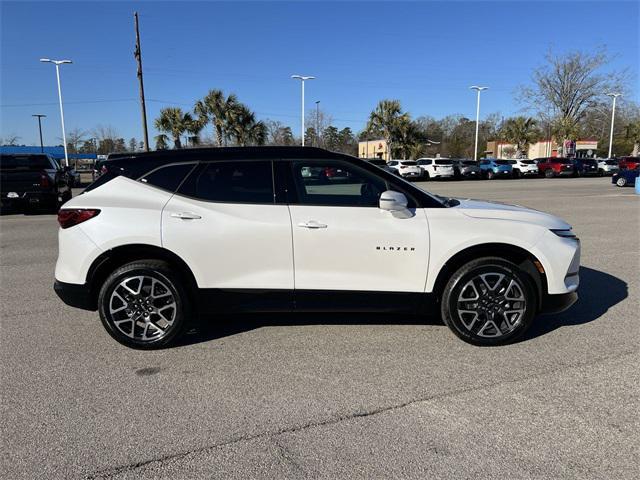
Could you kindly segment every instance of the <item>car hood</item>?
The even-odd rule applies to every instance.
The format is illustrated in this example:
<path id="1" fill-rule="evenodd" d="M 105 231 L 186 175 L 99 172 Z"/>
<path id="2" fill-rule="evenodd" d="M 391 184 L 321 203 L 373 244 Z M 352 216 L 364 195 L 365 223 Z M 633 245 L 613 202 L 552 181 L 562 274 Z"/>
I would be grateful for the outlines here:
<path id="1" fill-rule="evenodd" d="M 461 203 L 455 207 L 465 215 L 474 218 L 499 219 L 524 222 L 536 224 L 549 229 L 569 229 L 572 227 L 561 219 L 550 214 L 520 206 L 501 203 L 467 199 L 456 199 Z"/>

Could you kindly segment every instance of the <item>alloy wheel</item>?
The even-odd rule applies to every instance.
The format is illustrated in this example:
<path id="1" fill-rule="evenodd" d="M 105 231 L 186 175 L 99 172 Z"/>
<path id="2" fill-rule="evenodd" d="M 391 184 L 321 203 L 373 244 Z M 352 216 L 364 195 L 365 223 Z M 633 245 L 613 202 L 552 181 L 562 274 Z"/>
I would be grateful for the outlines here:
<path id="1" fill-rule="evenodd" d="M 493 338 L 507 335 L 515 330 L 523 320 L 527 306 L 524 290 L 518 278 L 507 273 L 489 272 L 476 275 L 469 280 L 461 289 L 456 303 L 458 316 L 465 328 L 474 335 L 487 338 Z"/>
<path id="2" fill-rule="evenodd" d="M 177 315 L 177 304 L 173 293 L 166 283 L 154 277 L 143 275 L 138 275 L 125 278 L 116 285 L 110 296 L 108 304 L 108 311 L 114 326 L 126 336 L 139 342 L 154 342 L 164 337 L 169 333 Z"/>

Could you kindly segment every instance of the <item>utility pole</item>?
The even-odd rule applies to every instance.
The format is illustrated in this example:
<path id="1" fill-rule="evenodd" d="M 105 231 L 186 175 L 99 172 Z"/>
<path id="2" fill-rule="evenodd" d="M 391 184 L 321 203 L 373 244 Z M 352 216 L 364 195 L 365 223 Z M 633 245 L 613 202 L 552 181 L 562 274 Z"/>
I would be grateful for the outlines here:
<path id="1" fill-rule="evenodd" d="M 134 14 L 136 39 L 136 45 L 134 55 L 137 61 L 137 75 L 139 82 L 140 101 L 141 105 L 142 120 L 144 143 L 144 147 L 145 151 L 149 152 L 149 146 L 147 124 L 145 100 L 142 66 L 139 28 L 137 11 Z"/>
<path id="2" fill-rule="evenodd" d="M 320 147 L 320 131 L 319 112 L 319 107 L 320 101 L 318 100 L 315 102 L 316 106 L 316 147 Z"/>
<path id="3" fill-rule="evenodd" d="M 46 115 L 42 114 L 34 114 L 33 117 L 37 117 L 38 119 L 39 131 L 39 135 L 41 147 L 41 153 L 44 153 L 43 143 L 42 130 L 41 123 L 41 119 L 42 117 L 46 117 Z"/>
<path id="4" fill-rule="evenodd" d="M 470 89 L 477 91 L 477 102 L 476 117 L 475 140 L 474 156 L 474 160 L 477 164 L 478 139 L 479 129 L 479 123 L 480 101 L 480 95 L 481 91 L 488 89 L 488 87 L 478 86 L 471 86 Z"/>
<path id="5" fill-rule="evenodd" d="M 617 97 L 621 96 L 621 93 L 608 93 L 605 95 L 612 97 L 613 101 L 611 121 L 610 137 L 609 141 L 609 145 L 608 158 L 611 158 L 612 154 L 612 147 L 614 128 L 615 113 L 616 103 Z"/>

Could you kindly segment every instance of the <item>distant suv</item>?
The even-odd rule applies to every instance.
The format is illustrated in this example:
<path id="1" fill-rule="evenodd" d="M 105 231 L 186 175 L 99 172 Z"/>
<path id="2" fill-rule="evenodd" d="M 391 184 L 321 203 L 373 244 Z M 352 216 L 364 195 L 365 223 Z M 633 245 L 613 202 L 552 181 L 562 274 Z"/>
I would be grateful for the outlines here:
<path id="1" fill-rule="evenodd" d="M 509 160 L 495 159 L 484 159 L 480 161 L 480 166 L 482 173 L 483 177 L 487 179 L 502 178 L 511 178 L 513 174 L 513 168 Z"/>
<path id="2" fill-rule="evenodd" d="M 550 178 L 562 176 L 574 176 L 574 165 L 570 159 L 559 157 L 546 157 L 537 159 L 538 163 L 537 163 L 539 174 L 547 178 Z"/>
<path id="3" fill-rule="evenodd" d="M 421 177 L 423 173 L 421 169 L 415 161 L 405 160 L 393 160 L 388 162 L 387 166 L 397 174 L 403 178 L 410 178 L 417 179 Z"/>
<path id="4" fill-rule="evenodd" d="M 512 166 L 513 177 L 517 178 L 529 176 L 538 176 L 539 174 L 537 165 L 534 160 L 524 159 L 515 159 L 513 160 L 509 160 Z"/>
<path id="5" fill-rule="evenodd" d="M 452 159 L 454 171 L 454 177 L 459 179 L 462 178 L 481 179 L 481 170 L 477 162 L 469 159 Z"/>
<path id="6" fill-rule="evenodd" d="M 628 156 L 618 157 L 618 165 L 620 170 L 633 170 L 637 168 L 640 163 L 640 157 Z"/>
<path id="7" fill-rule="evenodd" d="M 607 175 L 610 176 L 618 172 L 619 168 L 617 160 L 613 159 L 597 159 L 598 165 L 598 172 L 599 176 L 603 176 Z"/>
<path id="8" fill-rule="evenodd" d="M 581 159 L 582 167 L 582 175 L 589 176 L 595 176 L 600 175 L 598 160 L 594 159 L 590 159 L 584 158 L 586 159 Z"/>
<path id="9" fill-rule="evenodd" d="M 420 158 L 416 162 L 422 170 L 423 174 L 426 179 L 435 178 L 450 178 L 454 177 L 454 168 L 453 163 L 450 159 L 442 158 Z"/>
<path id="10" fill-rule="evenodd" d="M 74 182 L 74 178 L 71 174 L 71 169 L 61 167 L 54 158 L 46 154 L 0 154 L 0 203 L 1 208 L 20 208 L 26 211 L 42 210 L 56 212 L 61 205 L 72 197 L 71 188 Z"/>
<path id="11" fill-rule="evenodd" d="M 116 160 L 111 169 L 59 211 L 59 252 L 55 273 L 57 294 L 69 305 L 98 311 L 104 327 L 115 340 L 134 348 L 157 348 L 173 342 L 199 312 L 364 311 L 422 313 L 437 310 L 449 327 L 463 340 L 478 345 L 499 345 L 520 338 L 540 312 L 559 311 L 574 303 L 579 280 L 580 243 L 568 224 L 555 216 L 517 206 L 471 200 L 459 200 L 433 195 L 361 159 L 310 147 L 248 147 L 181 150 L 141 153 Z M 330 168 L 349 173 L 339 181 L 304 176 L 303 170 Z"/>

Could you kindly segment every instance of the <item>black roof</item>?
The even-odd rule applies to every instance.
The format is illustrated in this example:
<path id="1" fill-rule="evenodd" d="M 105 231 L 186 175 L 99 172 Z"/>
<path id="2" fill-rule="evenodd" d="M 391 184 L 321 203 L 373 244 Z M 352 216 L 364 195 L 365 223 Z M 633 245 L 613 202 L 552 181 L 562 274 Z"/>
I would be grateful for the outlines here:
<path id="1" fill-rule="evenodd" d="M 160 164 L 188 161 L 238 159 L 292 159 L 299 158 L 303 159 L 318 158 L 326 159 L 331 158 L 354 159 L 352 156 L 314 147 L 290 146 L 261 146 L 257 147 L 215 147 L 162 150 L 147 152 L 123 153 L 110 154 L 106 161 L 130 159 L 136 159 L 154 161 Z"/>

